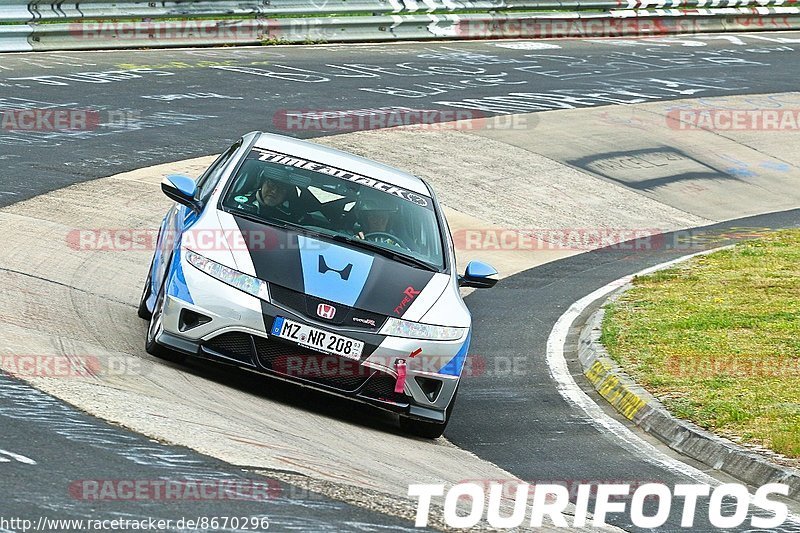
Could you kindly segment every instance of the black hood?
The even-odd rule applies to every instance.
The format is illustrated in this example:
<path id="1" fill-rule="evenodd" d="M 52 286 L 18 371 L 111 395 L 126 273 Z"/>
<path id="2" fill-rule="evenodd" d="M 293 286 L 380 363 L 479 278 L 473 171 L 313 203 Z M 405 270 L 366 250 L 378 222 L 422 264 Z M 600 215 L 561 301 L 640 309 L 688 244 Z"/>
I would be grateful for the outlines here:
<path id="1" fill-rule="evenodd" d="M 379 314 L 398 317 L 402 316 L 436 273 L 394 261 L 379 254 L 372 254 L 367 251 L 289 230 L 265 225 L 234 215 L 237 224 L 245 238 L 257 277 L 272 284 L 325 301 Z"/>

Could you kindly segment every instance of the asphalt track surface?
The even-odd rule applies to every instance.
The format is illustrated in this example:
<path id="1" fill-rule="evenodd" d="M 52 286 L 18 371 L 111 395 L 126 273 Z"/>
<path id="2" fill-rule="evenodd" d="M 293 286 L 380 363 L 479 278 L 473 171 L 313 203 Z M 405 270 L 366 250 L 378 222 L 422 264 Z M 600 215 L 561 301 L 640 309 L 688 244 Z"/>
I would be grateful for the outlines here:
<path id="1" fill-rule="evenodd" d="M 285 129 L 275 115 L 287 110 L 350 110 L 381 107 L 401 107 L 452 112 L 464 108 L 465 100 L 525 93 L 539 96 L 507 105 L 497 111 L 510 113 L 709 96 L 796 91 L 800 57 L 783 40 L 798 41 L 797 34 L 761 34 L 746 37 L 710 36 L 688 40 L 659 38 L 642 46 L 616 45 L 611 41 L 562 40 L 549 41 L 560 48 L 539 50 L 505 49 L 492 42 L 437 43 L 300 47 L 275 47 L 2 55 L 0 59 L 0 107 L 13 109 L 55 107 L 96 110 L 102 123 L 92 131 L 50 133 L 0 132 L 0 206 L 75 183 L 144 166 L 216 153 L 247 131 L 266 130 L 307 138 L 340 131 Z M 495 112 L 477 109 L 476 114 L 491 115 Z"/>
<path id="2" fill-rule="evenodd" d="M 2 480 L 0 514 L 5 520 L 20 519 L 31 520 L 38 531 L 88 531 L 88 520 L 170 521 L 162 531 L 196 531 L 204 528 L 187 526 L 187 521 L 217 518 L 220 525 L 227 519 L 229 526 L 216 531 L 417 531 L 407 522 L 393 517 L 344 504 L 199 454 L 189 449 L 165 445 L 89 416 L 47 395 L 0 374 L 0 473 Z M 19 523 L 10 522 L 0 525 L 0 532 L 23 530 Z M 133 493 L 133 481 L 148 492 Z M 181 484 L 159 485 L 166 480 L 180 480 Z"/>
<path id="3" fill-rule="evenodd" d="M 217 152 L 244 132 L 258 129 L 310 138 L 340 131 L 284 130 L 275 119 L 283 110 L 354 109 L 400 106 L 418 109 L 456 110 L 459 105 L 485 105 L 488 98 L 522 93 L 544 95 L 535 99 L 541 110 L 694 97 L 795 91 L 800 58 L 779 39 L 797 39 L 795 34 L 769 34 L 732 41 L 726 37 L 708 37 L 702 47 L 678 39 L 656 40 L 647 48 L 586 40 L 553 41 L 559 48 L 528 50 L 505 48 L 486 42 L 166 51 L 137 51 L 0 56 L 0 102 L 4 108 L 64 107 L 96 110 L 104 124 L 92 131 L 68 134 L 0 132 L 0 206 L 9 204 L 75 183 L 150 165 Z M 544 358 L 546 339 L 555 321 L 572 302 L 612 280 L 695 250 L 693 246 L 665 246 L 656 250 L 590 252 L 536 268 L 506 279 L 496 289 L 473 294 L 466 299 L 475 316 L 474 354 L 517 356 L 527 362 L 522 372 L 489 372 L 465 380 L 447 437 L 456 444 L 528 481 L 691 482 L 629 453 L 561 398 L 552 382 Z M 41 460 L 37 466 L 0 462 L 4 481 L 0 490 L 4 514 L 83 516 L 64 488 L 65 480 L 103 478 L 145 478 L 158 475 L 158 466 L 137 464 L 117 448 L 110 450 L 58 437 L 53 429 L 29 419 L 11 416 L 21 400 L 4 395 L 0 400 L 3 429 L 0 448 L 21 452 L 35 442 Z M 357 522 L 398 526 L 392 518 L 316 498 L 302 514 L 313 525 L 334 524 L 341 531 L 343 516 Z M 132 503 L 115 507 L 94 506 L 91 516 L 182 516 L 183 509 Z M 787 212 L 722 224 L 710 231 L 715 235 L 731 227 L 777 228 L 798 226 L 798 212 Z M 212 472 L 249 476 L 184 449 L 165 448 Z M 485 114 L 533 111 L 518 98 L 479 111 Z M 283 506 L 278 500 L 264 512 L 277 521 L 297 515 L 290 506 L 305 502 L 300 498 Z M 235 506 L 210 504 L 200 515 L 248 513 L 248 501 Z M 520 328 L 520 309 L 537 318 Z M 633 530 L 624 518 L 611 516 L 615 524 Z M 37 410 L 65 409 L 42 402 Z M 662 531 L 678 529 L 675 516 Z M 109 428 L 84 416 L 86 423 Z M 138 438 L 115 428 L 129 440 Z M 726 238 L 711 238 L 712 243 L 724 243 Z M 47 464 L 44 474 L 32 470 Z"/>

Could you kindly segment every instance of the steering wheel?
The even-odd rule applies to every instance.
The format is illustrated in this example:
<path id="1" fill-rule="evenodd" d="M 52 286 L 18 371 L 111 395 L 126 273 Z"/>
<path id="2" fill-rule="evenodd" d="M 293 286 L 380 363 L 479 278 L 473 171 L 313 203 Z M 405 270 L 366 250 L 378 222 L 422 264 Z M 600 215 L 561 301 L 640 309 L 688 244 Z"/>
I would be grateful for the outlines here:
<path id="1" fill-rule="evenodd" d="M 370 239 L 376 242 L 381 242 L 392 245 L 398 246 L 404 248 L 409 251 L 411 250 L 403 241 L 394 235 L 387 232 L 372 232 L 364 235 L 364 240 Z"/>

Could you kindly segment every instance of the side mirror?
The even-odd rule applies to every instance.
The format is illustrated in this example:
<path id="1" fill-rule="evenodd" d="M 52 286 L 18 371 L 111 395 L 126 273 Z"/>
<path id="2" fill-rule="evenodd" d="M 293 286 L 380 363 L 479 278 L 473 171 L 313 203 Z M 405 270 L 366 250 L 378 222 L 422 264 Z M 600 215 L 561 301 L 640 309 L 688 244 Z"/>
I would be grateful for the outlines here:
<path id="1" fill-rule="evenodd" d="M 491 288 L 498 282 L 498 272 L 491 266 L 485 263 L 478 261 L 472 261 L 467 265 L 464 276 L 459 276 L 459 287 L 487 288 Z"/>
<path id="2" fill-rule="evenodd" d="M 196 211 L 200 211 L 200 203 L 194 198 L 196 191 L 196 185 L 195 180 L 187 176 L 181 175 L 168 175 L 162 181 L 161 186 L 162 190 L 167 197 Z"/>

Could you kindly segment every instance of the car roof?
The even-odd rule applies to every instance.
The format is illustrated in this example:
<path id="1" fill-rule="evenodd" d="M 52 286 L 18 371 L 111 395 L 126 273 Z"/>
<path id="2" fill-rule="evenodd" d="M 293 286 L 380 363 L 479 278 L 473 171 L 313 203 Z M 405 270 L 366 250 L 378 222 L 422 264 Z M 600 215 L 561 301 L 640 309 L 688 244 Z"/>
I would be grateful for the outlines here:
<path id="1" fill-rule="evenodd" d="M 263 148 L 276 152 L 328 165 L 387 183 L 430 198 L 430 192 L 426 184 L 421 178 L 392 167 L 346 152 L 311 142 L 276 134 L 260 132 L 254 147 Z"/>

